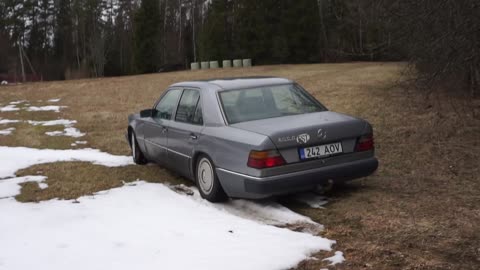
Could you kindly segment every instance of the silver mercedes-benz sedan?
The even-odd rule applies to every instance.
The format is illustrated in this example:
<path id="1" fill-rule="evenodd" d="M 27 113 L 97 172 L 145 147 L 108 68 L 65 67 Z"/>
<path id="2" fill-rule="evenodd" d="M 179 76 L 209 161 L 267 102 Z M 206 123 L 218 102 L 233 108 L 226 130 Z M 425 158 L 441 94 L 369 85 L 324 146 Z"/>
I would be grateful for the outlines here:
<path id="1" fill-rule="evenodd" d="M 330 111 L 296 83 L 288 79 L 271 77 L 244 77 L 182 82 L 171 85 L 161 96 L 151 108 L 129 116 L 127 138 L 132 150 L 134 161 L 138 164 L 154 162 L 173 170 L 195 182 L 203 198 L 213 202 L 223 201 L 229 197 L 257 199 L 274 195 L 291 193 L 313 189 L 320 185 L 350 180 L 370 175 L 378 168 L 378 162 L 374 154 L 373 130 L 370 124 L 364 120 L 343 114 Z"/>

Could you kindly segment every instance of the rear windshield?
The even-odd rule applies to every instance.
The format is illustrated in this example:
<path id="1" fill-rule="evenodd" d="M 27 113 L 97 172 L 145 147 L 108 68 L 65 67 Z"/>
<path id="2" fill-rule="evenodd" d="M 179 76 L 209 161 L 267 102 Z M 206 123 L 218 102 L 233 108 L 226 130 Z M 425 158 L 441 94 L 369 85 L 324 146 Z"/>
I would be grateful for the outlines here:
<path id="1" fill-rule="evenodd" d="M 295 84 L 288 84 L 286 85 L 279 85 L 256 88 L 236 90 L 231 90 L 219 92 L 219 94 L 223 109 L 229 123 L 231 124 L 248 121 L 284 116 L 301 114 L 324 111 L 327 110 L 321 104 L 308 94 L 299 86 Z"/>

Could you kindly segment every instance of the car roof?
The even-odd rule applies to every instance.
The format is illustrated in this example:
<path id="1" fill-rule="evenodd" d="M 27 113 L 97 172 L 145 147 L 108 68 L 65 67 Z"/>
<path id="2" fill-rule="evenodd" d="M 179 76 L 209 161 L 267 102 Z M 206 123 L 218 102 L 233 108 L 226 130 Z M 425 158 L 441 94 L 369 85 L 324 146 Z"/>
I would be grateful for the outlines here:
<path id="1" fill-rule="evenodd" d="M 188 81 L 176 83 L 171 86 L 174 87 L 195 87 L 204 89 L 225 90 L 259 87 L 271 85 L 276 85 L 293 83 L 293 81 L 285 78 L 275 77 L 263 77 L 255 76 L 253 77 L 243 77 L 221 78 L 210 79 L 202 80 Z"/>

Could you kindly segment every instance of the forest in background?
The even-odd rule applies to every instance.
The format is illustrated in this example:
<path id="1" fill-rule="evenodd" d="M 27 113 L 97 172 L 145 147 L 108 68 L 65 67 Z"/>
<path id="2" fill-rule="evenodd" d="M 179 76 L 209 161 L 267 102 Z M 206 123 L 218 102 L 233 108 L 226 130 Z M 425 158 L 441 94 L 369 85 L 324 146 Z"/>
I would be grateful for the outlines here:
<path id="1" fill-rule="evenodd" d="M 409 61 L 418 73 L 417 81 L 421 86 L 428 87 L 436 83 L 445 81 L 469 90 L 474 94 L 479 92 L 480 76 L 480 3 L 474 0 L 374 0 L 368 1 L 348 0 L 94 0 L 1 0 L 0 5 L 0 75 L 18 77 L 21 72 L 21 59 L 24 59 L 24 69 L 29 76 L 36 79 L 51 80 L 124 75 L 184 69 L 189 67 L 190 62 L 243 58 L 252 58 L 255 64 L 308 63 L 354 61 Z"/>

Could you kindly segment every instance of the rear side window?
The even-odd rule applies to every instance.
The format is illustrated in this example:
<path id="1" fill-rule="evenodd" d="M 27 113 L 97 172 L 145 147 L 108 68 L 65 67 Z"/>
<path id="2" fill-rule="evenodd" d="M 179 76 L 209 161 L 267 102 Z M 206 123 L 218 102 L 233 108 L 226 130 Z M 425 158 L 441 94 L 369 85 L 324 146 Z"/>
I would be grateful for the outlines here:
<path id="1" fill-rule="evenodd" d="M 222 91 L 219 94 L 226 118 L 230 124 L 276 117 L 317 112 L 327 110 L 321 104 L 303 90 L 300 86 L 293 84 L 288 84 L 247 89 Z"/>
<path id="2" fill-rule="evenodd" d="M 153 117 L 155 118 L 159 118 L 169 120 L 171 119 L 173 113 L 178 101 L 179 96 L 181 95 L 182 91 L 181 89 L 172 89 L 174 90 L 169 90 L 162 98 L 158 103 L 156 107 L 155 106 L 156 111 L 154 113 Z"/>
<path id="3" fill-rule="evenodd" d="M 189 89 L 185 89 L 181 97 L 177 111 L 175 117 L 175 121 L 196 124 L 202 124 L 203 122 L 201 111 L 201 106 L 199 106 L 200 102 L 200 94 L 198 90 Z"/>

